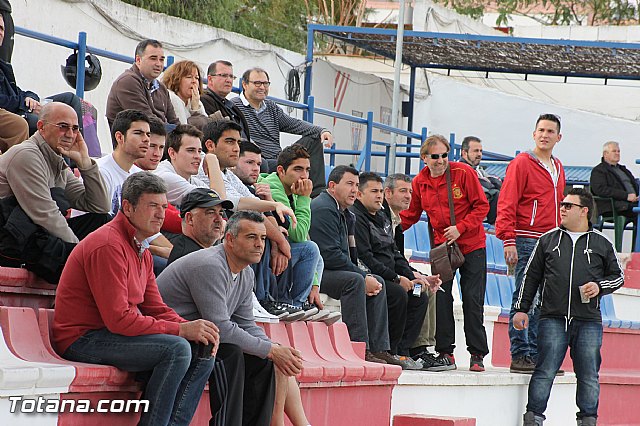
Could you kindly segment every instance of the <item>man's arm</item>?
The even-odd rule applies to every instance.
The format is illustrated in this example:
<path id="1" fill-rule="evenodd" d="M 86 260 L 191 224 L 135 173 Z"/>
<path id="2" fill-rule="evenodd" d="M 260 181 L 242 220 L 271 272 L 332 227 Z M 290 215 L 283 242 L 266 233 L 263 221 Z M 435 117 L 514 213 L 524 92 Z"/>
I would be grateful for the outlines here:
<path id="1" fill-rule="evenodd" d="M 319 137 L 321 133 L 328 131 L 321 127 L 313 125 L 305 121 L 288 116 L 278 105 L 271 101 L 266 101 L 276 116 L 276 120 L 279 126 L 279 131 L 304 136 L 310 136 Z"/>
<path id="2" fill-rule="evenodd" d="M 173 248 L 173 245 L 164 235 L 160 234 L 150 241 L 150 245 L 149 249 L 152 254 L 166 259 L 168 258 Z"/>
<path id="3" fill-rule="evenodd" d="M 161 171 L 156 170 L 156 174 L 163 179 L 167 187 L 167 198 L 168 202 L 176 206 L 180 205 L 183 197 L 194 189 L 199 187 L 189 182 L 179 175 L 173 172 L 161 170 Z"/>
<path id="4" fill-rule="evenodd" d="M 607 246 L 606 256 L 603 263 L 604 268 L 603 272 L 604 278 L 597 281 L 601 296 L 612 293 L 624 285 L 624 273 L 621 267 L 617 253 L 614 247 L 609 240 L 603 238 L 601 239 L 606 240 Z"/>
<path id="5" fill-rule="evenodd" d="M 504 247 L 515 246 L 515 238 L 516 214 L 521 195 L 525 191 L 526 178 L 523 174 L 518 157 L 507 167 L 505 178 L 498 199 L 496 226 L 496 236 L 500 239 L 504 241 Z"/>
<path id="6" fill-rule="evenodd" d="M 627 200 L 628 194 L 624 187 L 618 187 L 609 185 L 607 181 L 607 172 L 603 167 L 597 166 L 591 171 L 590 182 L 590 188 L 593 194 L 600 197 L 612 198 L 616 200 Z"/>
<path id="7" fill-rule="evenodd" d="M 122 109 L 132 109 L 140 111 L 149 116 L 156 116 L 149 104 L 148 89 L 144 86 L 142 81 L 137 78 L 129 69 L 125 74 L 116 81 L 112 87 L 111 90 L 113 97 Z"/>
<path id="8" fill-rule="evenodd" d="M 371 244 L 371 236 L 369 230 L 369 224 L 358 215 L 356 215 L 355 233 L 356 245 L 359 259 L 370 269 L 371 273 L 378 275 L 385 279 L 390 281 L 394 279 L 397 275 L 392 268 L 393 265 L 386 265 L 376 259 L 372 251 Z"/>
<path id="9" fill-rule="evenodd" d="M 408 229 L 419 220 L 423 211 L 421 198 L 422 194 L 421 195 L 420 189 L 417 183 L 418 176 L 412 180 L 412 191 L 410 204 L 409 208 L 400 212 L 401 226 L 402 230 L 406 230 Z"/>

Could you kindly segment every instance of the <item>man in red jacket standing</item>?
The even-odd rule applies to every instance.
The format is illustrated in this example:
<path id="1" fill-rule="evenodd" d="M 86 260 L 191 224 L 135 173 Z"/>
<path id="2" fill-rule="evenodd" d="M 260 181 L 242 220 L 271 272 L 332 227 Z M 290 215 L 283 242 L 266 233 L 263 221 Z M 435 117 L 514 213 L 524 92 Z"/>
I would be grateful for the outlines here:
<path id="1" fill-rule="evenodd" d="M 560 224 L 559 204 L 562 199 L 565 186 L 565 176 L 563 167 L 560 161 L 552 155 L 553 148 L 561 139 L 561 126 L 559 117 L 552 114 L 542 114 L 537 120 L 533 136 L 535 147 L 532 151 L 521 153 L 509 164 L 499 197 L 496 224 L 496 236 L 504 242 L 504 253 L 507 264 L 515 267 L 515 288 L 510 315 L 509 333 L 511 345 L 511 361 L 510 372 L 517 373 L 530 374 L 534 371 L 537 354 L 537 300 L 532 305 L 528 330 L 516 330 L 513 326 L 512 320 L 515 313 L 513 305 L 519 294 L 528 260 L 540 236 Z"/>
<path id="2" fill-rule="evenodd" d="M 426 165 L 412 181 L 413 192 L 409 208 L 400 213 L 402 229 L 406 230 L 419 220 L 423 210 L 427 213 L 434 232 L 434 246 L 445 242 L 452 243 L 456 241 L 466 260 L 460 268 L 464 321 L 464 326 L 467 348 L 471 355 L 470 371 L 484 371 L 483 359 L 488 353 L 486 333 L 483 324 L 483 309 L 486 286 L 486 252 L 485 235 L 482 223 L 489 210 L 489 206 L 476 172 L 468 165 L 457 162 L 449 162 L 450 145 L 442 135 L 434 135 L 429 137 L 421 147 L 420 154 Z M 453 352 L 455 345 L 455 324 L 453 312 L 452 280 L 443 283 L 441 287 L 444 291 L 436 293 L 436 350 L 440 355 L 433 360 L 427 353 L 420 355 L 424 362 L 426 370 L 433 371 L 451 370 L 456 368 Z M 447 168 L 450 169 L 453 202 L 456 224 L 451 225 L 446 174 Z"/>

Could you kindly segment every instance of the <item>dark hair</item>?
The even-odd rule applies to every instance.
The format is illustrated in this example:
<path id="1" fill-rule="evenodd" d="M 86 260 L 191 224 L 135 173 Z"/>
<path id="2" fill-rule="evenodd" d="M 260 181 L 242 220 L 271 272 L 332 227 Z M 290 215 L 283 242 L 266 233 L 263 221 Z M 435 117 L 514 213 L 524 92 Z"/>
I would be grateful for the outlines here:
<path id="1" fill-rule="evenodd" d="M 383 180 L 377 173 L 373 172 L 364 172 L 359 175 L 359 187 L 361 190 L 368 185 L 369 182 L 376 182 L 383 183 Z"/>
<path id="2" fill-rule="evenodd" d="M 164 155 L 162 159 L 169 159 L 168 150 L 169 148 L 173 148 L 177 153 L 182 145 L 182 140 L 184 135 L 192 136 L 201 139 L 203 133 L 194 126 L 187 124 L 179 124 L 175 129 L 170 132 L 167 136 Z"/>
<path id="3" fill-rule="evenodd" d="M 588 214 L 587 216 L 590 221 L 592 213 L 594 209 L 594 200 L 592 195 L 589 190 L 582 188 L 571 188 L 567 193 L 567 195 L 575 195 L 579 197 L 580 201 L 580 205 L 588 208 Z"/>
<path id="4" fill-rule="evenodd" d="M 210 64 L 207 71 L 207 75 L 211 75 L 215 74 L 216 70 L 218 64 L 222 64 L 231 67 L 233 66 L 231 62 L 224 60 L 219 60 Z"/>
<path id="5" fill-rule="evenodd" d="M 354 175 L 359 176 L 358 170 L 350 166 L 343 165 L 339 165 L 334 168 L 330 173 L 327 180 L 327 184 L 329 182 L 339 183 L 346 172 Z"/>
<path id="6" fill-rule="evenodd" d="M 297 143 L 291 145 L 284 148 L 278 156 L 277 161 L 277 166 L 282 166 L 285 171 L 286 171 L 293 161 L 301 158 L 306 159 L 310 159 L 310 156 L 308 152 L 305 147 Z"/>
<path id="7" fill-rule="evenodd" d="M 163 48 L 163 45 L 158 41 L 154 39 L 145 39 L 140 42 L 137 46 L 135 50 L 135 54 L 136 58 L 138 56 L 142 57 L 147 47 L 147 46 L 151 45 L 152 47 L 159 48 Z"/>
<path id="8" fill-rule="evenodd" d="M 471 142 L 476 142 L 481 143 L 481 141 L 478 137 L 472 136 L 468 136 L 463 139 L 461 146 L 461 150 L 464 151 L 468 151 Z"/>
<path id="9" fill-rule="evenodd" d="M 240 230 L 240 220 L 247 220 L 258 223 L 264 223 L 264 215 L 260 212 L 249 210 L 238 210 L 231 216 L 227 222 L 226 227 L 225 234 L 229 233 L 235 237 L 237 237 Z"/>
<path id="10" fill-rule="evenodd" d="M 248 83 L 249 81 L 250 76 L 251 72 L 261 72 L 266 74 L 267 78 L 267 80 L 271 80 L 267 71 L 259 67 L 254 67 L 245 71 L 242 76 L 242 81 Z"/>
<path id="11" fill-rule="evenodd" d="M 387 176 L 384 183 L 384 187 L 389 189 L 393 191 L 396 187 L 396 183 L 399 181 L 408 182 L 406 183 L 411 183 L 412 181 L 411 177 L 405 174 L 399 173 L 398 173 Z"/>
<path id="12" fill-rule="evenodd" d="M 113 148 L 115 150 L 118 144 L 115 135 L 118 131 L 125 136 L 128 130 L 133 122 L 138 122 L 142 121 L 150 124 L 150 120 L 146 114 L 138 110 L 130 109 L 126 109 L 118 112 L 112 124 L 111 129 L 111 133 Z"/>
<path id="13" fill-rule="evenodd" d="M 203 153 L 207 151 L 206 144 L 206 140 L 211 140 L 217 147 L 218 141 L 224 132 L 228 130 L 236 130 L 242 133 L 242 127 L 235 122 L 228 119 L 222 119 L 209 122 L 203 127 L 202 146 Z"/>
<path id="14" fill-rule="evenodd" d="M 247 140 L 242 140 L 240 144 L 240 151 L 239 156 L 241 157 L 243 156 L 245 152 L 251 152 L 256 154 L 261 155 L 262 151 L 258 145 L 254 143 Z"/>
<path id="15" fill-rule="evenodd" d="M 122 199 L 129 201 L 133 207 L 136 207 L 142 194 L 164 194 L 168 191 L 166 185 L 163 179 L 152 173 L 147 171 L 143 171 L 141 172 L 133 173 L 125 180 L 122 186 Z"/>
<path id="16" fill-rule="evenodd" d="M 167 134 L 166 128 L 163 122 L 154 115 L 149 117 L 150 131 L 152 135 L 166 136 Z"/>
<path id="17" fill-rule="evenodd" d="M 538 118 L 536 122 L 536 128 L 539 123 L 539 122 L 544 120 L 547 121 L 551 121 L 556 123 L 558 128 L 558 133 L 560 133 L 561 127 L 560 117 L 558 115 L 547 113 L 543 114 L 541 114 Z"/>

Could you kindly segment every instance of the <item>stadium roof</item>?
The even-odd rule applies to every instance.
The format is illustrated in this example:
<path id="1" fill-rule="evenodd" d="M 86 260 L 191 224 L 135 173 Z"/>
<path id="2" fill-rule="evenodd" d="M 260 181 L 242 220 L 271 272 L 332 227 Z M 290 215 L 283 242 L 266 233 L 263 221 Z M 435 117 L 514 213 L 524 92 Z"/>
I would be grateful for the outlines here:
<path id="1" fill-rule="evenodd" d="M 507 36 L 495 36 L 409 31 L 404 31 L 403 63 L 411 67 L 525 74 L 553 75 L 557 76 L 623 79 L 640 80 L 640 43 L 623 43 L 551 39 L 522 38 Z M 308 26 L 309 33 L 317 33 L 390 59 L 395 59 L 396 29 L 386 29 L 313 25 Z"/>

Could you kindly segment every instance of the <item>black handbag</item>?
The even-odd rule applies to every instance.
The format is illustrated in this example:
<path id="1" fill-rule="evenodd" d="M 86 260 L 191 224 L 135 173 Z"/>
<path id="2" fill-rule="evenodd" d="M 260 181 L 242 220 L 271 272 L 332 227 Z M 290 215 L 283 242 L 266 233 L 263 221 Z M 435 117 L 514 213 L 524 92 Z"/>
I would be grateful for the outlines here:
<path id="1" fill-rule="evenodd" d="M 450 244 L 446 242 L 435 247 L 430 250 L 431 275 L 440 274 L 440 279 L 444 282 L 452 280 L 454 271 L 464 264 L 465 258 L 456 241 Z M 455 226 L 456 222 L 455 218 L 451 182 L 450 167 L 446 168 L 446 178 L 451 226 Z M 434 244 L 433 229 L 429 221 L 429 236 L 432 248 Z"/>

